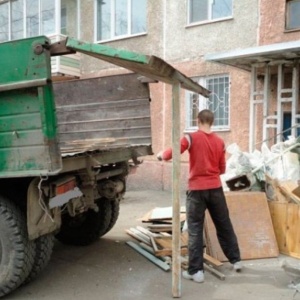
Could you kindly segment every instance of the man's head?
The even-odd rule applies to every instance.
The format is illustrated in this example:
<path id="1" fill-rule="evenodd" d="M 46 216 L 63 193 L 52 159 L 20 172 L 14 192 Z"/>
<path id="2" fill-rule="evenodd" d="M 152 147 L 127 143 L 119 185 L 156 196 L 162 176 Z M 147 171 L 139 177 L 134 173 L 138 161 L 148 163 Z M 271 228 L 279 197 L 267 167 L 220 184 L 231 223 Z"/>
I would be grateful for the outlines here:
<path id="1" fill-rule="evenodd" d="M 212 125 L 214 121 L 214 113 L 207 109 L 204 109 L 198 113 L 198 123 L 202 125 L 207 125 L 212 126 Z"/>

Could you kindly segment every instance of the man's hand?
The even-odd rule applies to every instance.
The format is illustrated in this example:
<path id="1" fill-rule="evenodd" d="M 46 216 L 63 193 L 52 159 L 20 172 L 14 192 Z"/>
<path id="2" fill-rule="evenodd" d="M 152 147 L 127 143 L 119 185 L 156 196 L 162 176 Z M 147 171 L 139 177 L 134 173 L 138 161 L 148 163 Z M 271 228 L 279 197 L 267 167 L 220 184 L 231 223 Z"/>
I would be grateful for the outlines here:
<path id="1" fill-rule="evenodd" d="M 162 161 L 164 159 L 162 157 L 163 151 L 161 151 L 156 155 L 158 156 L 156 156 L 159 161 Z"/>

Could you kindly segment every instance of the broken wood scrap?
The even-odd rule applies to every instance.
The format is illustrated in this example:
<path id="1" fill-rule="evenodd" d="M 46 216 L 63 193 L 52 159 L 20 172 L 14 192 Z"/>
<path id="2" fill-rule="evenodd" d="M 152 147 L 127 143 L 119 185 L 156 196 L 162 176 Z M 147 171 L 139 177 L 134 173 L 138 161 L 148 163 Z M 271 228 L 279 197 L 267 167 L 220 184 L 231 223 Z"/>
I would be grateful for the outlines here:
<path id="1" fill-rule="evenodd" d="M 155 255 L 158 256 L 172 256 L 172 236 L 163 236 L 159 237 L 151 237 L 151 243 L 154 250 Z M 181 255 L 183 255 L 187 254 L 187 245 L 185 245 L 181 244 Z"/>
<path id="2" fill-rule="evenodd" d="M 169 271 L 170 270 L 170 266 L 166 263 L 161 260 L 155 256 L 151 254 L 145 250 L 137 244 L 131 241 L 128 241 L 125 243 L 142 255 L 153 263 L 158 266 L 165 271 Z"/>
<path id="3" fill-rule="evenodd" d="M 148 228 L 151 230 L 149 231 L 156 232 L 172 232 L 172 225 L 160 224 L 151 224 L 153 225 L 148 225 Z"/>
<path id="4" fill-rule="evenodd" d="M 149 245 L 151 244 L 150 240 L 146 239 L 142 236 L 136 233 L 131 230 L 128 229 L 124 231 L 126 232 L 126 233 L 132 237 L 140 242 L 144 242 L 144 243 Z"/>
<path id="5" fill-rule="evenodd" d="M 278 182 L 278 187 L 283 194 L 288 198 L 287 200 L 291 199 L 294 203 L 299 204 L 300 204 L 299 189 L 299 187 L 296 181 L 293 181 L 289 180 L 291 181 Z"/>
<path id="6" fill-rule="evenodd" d="M 218 267 L 223 265 L 223 263 L 217 259 L 211 256 L 206 253 L 204 253 L 204 259 L 205 261 L 213 266 Z"/>
<path id="7" fill-rule="evenodd" d="M 219 278 L 221 280 L 225 280 L 225 275 L 219 271 L 215 269 L 211 266 L 210 266 L 205 263 L 204 264 L 204 269 L 208 271 L 212 274 Z"/>
<path id="8" fill-rule="evenodd" d="M 154 237 L 159 236 L 159 235 L 158 233 L 154 233 L 147 229 L 143 227 L 139 226 L 138 226 L 135 228 L 149 237 L 153 236 Z"/>
<path id="9" fill-rule="evenodd" d="M 172 211 L 172 207 L 166 207 L 162 208 L 155 208 L 148 212 L 141 218 L 139 220 L 145 223 L 163 223 L 172 224 L 172 216 L 173 212 Z M 185 207 L 181 207 L 180 221 L 183 222 L 184 222 L 186 218 Z"/>
<path id="10" fill-rule="evenodd" d="M 141 242 L 141 243 L 138 244 L 145 250 L 154 255 L 155 255 L 154 249 L 150 246 L 146 244 Z M 158 256 L 158 258 L 164 261 L 169 264 L 171 264 L 171 257 L 167 256 Z"/>
<path id="11" fill-rule="evenodd" d="M 132 232 L 139 236 L 148 243 L 150 244 L 150 237 L 146 234 L 142 232 L 136 228 L 132 228 L 131 226 L 130 231 Z"/>

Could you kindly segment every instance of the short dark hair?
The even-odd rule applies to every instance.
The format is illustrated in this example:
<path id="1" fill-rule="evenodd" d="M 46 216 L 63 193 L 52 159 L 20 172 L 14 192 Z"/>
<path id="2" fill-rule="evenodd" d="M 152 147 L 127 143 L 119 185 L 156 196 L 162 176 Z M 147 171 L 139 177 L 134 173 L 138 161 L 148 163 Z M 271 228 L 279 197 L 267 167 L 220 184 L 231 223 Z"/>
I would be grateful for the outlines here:
<path id="1" fill-rule="evenodd" d="M 198 122 L 202 124 L 207 124 L 211 126 L 213 124 L 214 120 L 214 116 L 213 112 L 207 109 L 205 109 L 201 111 L 198 114 Z"/>

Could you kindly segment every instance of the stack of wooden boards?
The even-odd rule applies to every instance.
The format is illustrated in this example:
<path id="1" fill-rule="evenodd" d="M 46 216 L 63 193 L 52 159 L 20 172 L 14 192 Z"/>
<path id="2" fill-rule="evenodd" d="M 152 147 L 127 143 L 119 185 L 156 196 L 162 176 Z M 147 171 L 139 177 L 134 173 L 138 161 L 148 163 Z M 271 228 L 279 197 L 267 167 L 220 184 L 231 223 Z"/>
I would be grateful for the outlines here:
<path id="1" fill-rule="evenodd" d="M 279 181 L 271 178 L 267 178 L 267 186 L 268 190 L 269 206 L 273 223 L 275 233 L 280 253 L 294 257 L 300 258 L 300 188 L 298 182 L 294 181 Z"/>
<path id="2" fill-rule="evenodd" d="M 167 272 L 171 269 L 172 257 L 172 207 L 167 207 L 165 208 L 156 208 L 147 213 L 141 220 L 143 223 L 149 223 L 147 228 L 141 226 L 137 226 L 126 230 L 126 233 L 139 242 L 138 244 L 128 240 L 127 244 L 155 264 Z M 186 269 L 188 264 L 188 256 L 187 258 L 188 250 L 188 236 L 187 231 L 181 232 L 181 265 L 182 269 Z M 224 275 L 213 268 L 222 265 L 221 262 L 205 254 L 204 258 L 205 260 L 205 268 L 220 279 L 225 279 Z M 185 219 L 185 208 L 181 207 L 181 221 L 183 226 Z"/>
<path id="3" fill-rule="evenodd" d="M 126 230 L 126 233 L 138 241 L 140 243 L 127 242 L 127 244 L 158 266 L 164 270 L 169 272 L 170 268 L 172 251 L 172 207 L 167 207 L 163 208 L 156 208 L 150 211 L 139 220 L 145 223 L 149 223 L 148 228 L 138 226 Z M 186 256 L 187 250 L 187 242 L 186 235 L 181 235 L 181 254 Z M 181 208 L 181 221 L 184 222 L 185 218 L 185 213 L 184 208 Z"/>
<path id="4" fill-rule="evenodd" d="M 238 239 L 242 260 L 277 257 L 279 252 L 266 195 L 264 192 L 257 192 L 241 191 L 239 192 L 229 192 L 225 194 L 231 220 Z M 138 247 L 163 263 L 164 269 L 169 271 L 171 262 L 172 250 L 172 208 L 171 208 L 155 209 L 144 216 L 141 220 L 150 224 L 147 229 L 140 226 L 128 229 L 127 233 L 140 242 L 134 248 Z M 205 218 L 205 241 L 206 247 L 204 250 L 205 254 L 205 268 L 221 279 L 226 277 L 215 268 L 222 265 L 227 260 L 220 247 L 217 237 L 214 225 L 208 211 Z M 181 232 L 181 245 L 182 267 L 184 270 L 187 266 L 187 251 L 188 239 L 187 232 Z M 185 212 L 183 207 L 181 217 L 182 225 L 185 220 Z M 131 247 L 134 242 L 127 242 Z"/>

